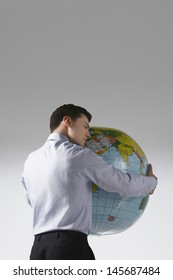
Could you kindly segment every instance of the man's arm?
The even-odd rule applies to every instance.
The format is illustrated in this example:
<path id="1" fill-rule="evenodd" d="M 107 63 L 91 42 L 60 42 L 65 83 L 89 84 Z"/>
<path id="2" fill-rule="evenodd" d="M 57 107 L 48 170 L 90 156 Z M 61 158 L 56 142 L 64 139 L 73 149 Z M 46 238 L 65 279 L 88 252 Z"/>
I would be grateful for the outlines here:
<path id="1" fill-rule="evenodd" d="M 129 197 L 134 197 L 145 196 L 153 192 L 157 184 L 157 179 L 152 170 L 152 166 L 150 164 L 148 168 L 147 176 L 125 173 L 120 170 L 116 168 L 112 165 L 105 162 L 102 157 L 99 156 L 95 153 L 88 149 L 87 150 L 85 156 L 85 160 L 84 167 L 85 173 L 90 180 L 97 185 L 103 189 L 109 192 L 114 192 L 118 193 L 122 196 Z"/>

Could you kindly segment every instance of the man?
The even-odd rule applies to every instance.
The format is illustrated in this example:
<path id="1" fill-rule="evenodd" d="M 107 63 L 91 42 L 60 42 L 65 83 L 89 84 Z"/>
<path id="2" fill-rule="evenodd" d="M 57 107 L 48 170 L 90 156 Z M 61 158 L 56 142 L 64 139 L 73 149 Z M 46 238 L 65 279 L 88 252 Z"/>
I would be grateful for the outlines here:
<path id="1" fill-rule="evenodd" d="M 157 179 L 154 175 L 150 164 L 147 176 L 133 175 L 124 173 L 107 163 L 99 156 L 84 146 L 89 135 L 89 123 L 92 117 L 84 108 L 70 104 L 65 104 L 54 111 L 50 119 L 50 127 L 51 133 L 46 142 L 41 148 L 31 153 L 26 161 L 22 178 L 22 182 L 27 192 L 28 199 L 33 209 L 33 230 L 35 237 L 34 243 L 31 252 L 30 259 L 67 259 L 71 260 L 76 259 L 86 259 L 91 260 L 95 259 L 93 252 L 88 243 L 87 237 L 90 232 L 92 223 L 92 184 L 94 183 L 109 192 L 117 192 L 122 196 L 131 197 L 148 195 L 153 192 L 157 184 Z"/>

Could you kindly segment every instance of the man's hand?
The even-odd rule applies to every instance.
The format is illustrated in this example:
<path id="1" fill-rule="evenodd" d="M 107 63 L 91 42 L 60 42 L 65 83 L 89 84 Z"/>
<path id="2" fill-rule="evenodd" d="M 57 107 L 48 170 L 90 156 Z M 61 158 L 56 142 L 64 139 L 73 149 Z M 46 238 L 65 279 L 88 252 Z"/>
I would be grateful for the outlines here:
<path id="1" fill-rule="evenodd" d="M 156 179 L 158 178 L 154 175 L 153 171 L 152 166 L 151 164 L 148 164 L 147 175 L 148 176 L 152 176 L 156 178 Z M 155 190 L 155 188 L 149 193 L 152 194 L 153 194 Z"/>
<path id="2" fill-rule="evenodd" d="M 150 164 L 148 164 L 147 175 L 148 176 L 152 176 L 156 178 L 156 179 L 158 178 L 154 175 L 152 165 Z"/>

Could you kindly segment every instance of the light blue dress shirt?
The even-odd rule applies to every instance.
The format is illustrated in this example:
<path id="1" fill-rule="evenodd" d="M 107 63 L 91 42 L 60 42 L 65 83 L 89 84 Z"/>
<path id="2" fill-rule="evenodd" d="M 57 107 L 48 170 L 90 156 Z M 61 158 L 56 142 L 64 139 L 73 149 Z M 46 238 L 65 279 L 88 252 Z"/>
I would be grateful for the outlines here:
<path id="1" fill-rule="evenodd" d="M 157 185 L 157 181 L 154 177 L 125 174 L 111 165 L 106 163 L 102 158 L 87 148 L 71 143 L 67 137 L 61 134 L 55 133 L 51 133 L 45 144 L 39 149 L 31 153 L 28 157 L 25 163 L 22 179 L 22 183 L 26 189 L 29 202 L 33 209 L 33 235 L 45 232 L 59 229 L 68 230 L 77 230 L 89 234 L 92 226 L 92 186 L 93 182 L 108 192 L 117 192 L 122 196 L 131 197 L 144 196 L 149 194 Z"/>

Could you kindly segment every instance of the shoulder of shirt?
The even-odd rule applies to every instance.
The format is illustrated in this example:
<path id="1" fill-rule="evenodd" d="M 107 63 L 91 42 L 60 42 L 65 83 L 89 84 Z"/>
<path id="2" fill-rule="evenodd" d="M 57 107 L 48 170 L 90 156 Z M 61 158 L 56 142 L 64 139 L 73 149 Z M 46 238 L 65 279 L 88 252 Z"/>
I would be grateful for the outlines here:
<path id="1" fill-rule="evenodd" d="M 93 160 L 91 159 L 96 160 L 102 159 L 99 155 L 90 149 L 88 148 L 84 148 L 84 156 L 88 159 L 89 159 L 88 163 L 91 161 L 89 160 Z"/>
<path id="2" fill-rule="evenodd" d="M 32 157 L 37 155 L 37 153 L 38 153 L 44 148 L 45 144 L 52 140 L 56 141 L 61 142 L 66 149 L 70 149 L 71 150 L 73 155 L 75 155 L 79 154 L 85 156 L 83 157 L 88 157 L 92 158 L 94 157 L 98 157 L 98 155 L 90 149 L 86 147 L 83 147 L 79 145 L 73 143 L 69 141 L 69 140 L 65 135 L 57 133 L 51 133 L 44 144 L 42 146 L 35 150 L 30 153 L 29 154 L 27 158 L 27 159 L 32 158 Z"/>

